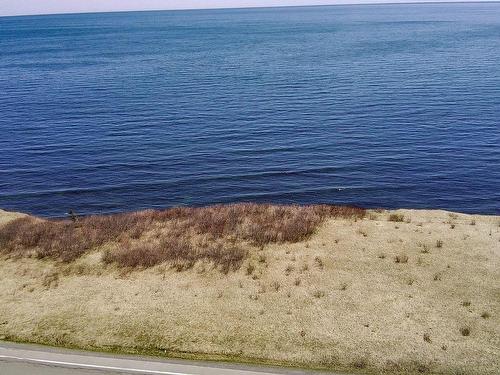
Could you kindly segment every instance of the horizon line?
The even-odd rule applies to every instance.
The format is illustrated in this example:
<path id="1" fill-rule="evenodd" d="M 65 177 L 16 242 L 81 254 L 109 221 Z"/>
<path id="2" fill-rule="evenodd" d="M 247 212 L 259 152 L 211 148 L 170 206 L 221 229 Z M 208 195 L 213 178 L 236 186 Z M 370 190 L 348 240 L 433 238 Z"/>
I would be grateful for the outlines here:
<path id="1" fill-rule="evenodd" d="M 423 1 L 407 1 L 397 2 L 391 1 L 371 2 L 367 3 L 361 2 L 349 2 L 337 4 L 323 4 L 301 5 L 284 5 L 262 6 L 247 6 L 200 8 L 184 8 L 164 9 L 124 10 L 94 11 L 72 12 L 40 13 L 34 13 L 7 15 L 0 15 L 0 18 L 27 17 L 38 17 L 64 15 L 106 14 L 119 13 L 154 12 L 175 12 L 196 11 L 219 10 L 237 10 L 254 9 L 299 8 L 325 7 L 348 6 L 369 6 L 392 5 L 414 5 L 437 4 L 464 4 L 487 3 L 500 3 L 500 0 L 483 0 L 473 1 L 469 0 L 461 1 L 460 0 L 454 1 L 425 0 Z"/>

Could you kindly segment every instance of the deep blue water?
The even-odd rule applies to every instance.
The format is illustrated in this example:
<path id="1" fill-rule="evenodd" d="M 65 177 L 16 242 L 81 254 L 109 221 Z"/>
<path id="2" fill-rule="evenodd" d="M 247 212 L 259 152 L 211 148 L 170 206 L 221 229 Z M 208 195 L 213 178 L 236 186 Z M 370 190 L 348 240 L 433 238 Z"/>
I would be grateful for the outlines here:
<path id="1" fill-rule="evenodd" d="M 114 212 L 144 208 L 246 201 L 286 203 L 338 203 L 374 207 L 441 208 L 466 212 L 500 214 L 500 3 L 471 4 L 388 5 L 97 14 L 0 18 L 0 208 L 61 217 L 71 208 L 78 213 Z"/>

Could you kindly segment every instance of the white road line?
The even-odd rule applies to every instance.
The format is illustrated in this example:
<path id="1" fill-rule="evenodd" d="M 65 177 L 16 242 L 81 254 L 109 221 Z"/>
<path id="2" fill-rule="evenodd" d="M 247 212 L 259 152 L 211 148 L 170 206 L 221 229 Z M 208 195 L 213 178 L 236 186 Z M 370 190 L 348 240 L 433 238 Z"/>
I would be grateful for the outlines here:
<path id="1" fill-rule="evenodd" d="M 173 372 L 164 371 L 146 370 L 127 368 L 108 366 L 103 366 L 87 364 L 58 361 L 45 360 L 30 358 L 25 358 L 13 356 L 0 355 L 0 359 L 9 359 L 21 361 L 51 365 L 69 366 L 73 367 L 106 370 L 133 372 L 143 374 L 171 375 L 192 375 L 192 374 Z"/>

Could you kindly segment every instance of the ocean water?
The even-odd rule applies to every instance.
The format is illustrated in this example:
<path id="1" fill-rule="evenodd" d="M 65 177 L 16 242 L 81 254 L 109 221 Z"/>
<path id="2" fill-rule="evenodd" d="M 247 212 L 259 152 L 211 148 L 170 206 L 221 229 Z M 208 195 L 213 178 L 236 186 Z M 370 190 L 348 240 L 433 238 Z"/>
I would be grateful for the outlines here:
<path id="1" fill-rule="evenodd" d="M 500 214 L 500 3 L 350 6 L 91 14 L 0 18 L 0 208 L 50 216 L 63 216 L 71 209 L 81 214 L 127 211 L 135 209 L 248 201 L 284 203 L 330 203 L 377 207 L 439 208 L 474 213 Z"/>

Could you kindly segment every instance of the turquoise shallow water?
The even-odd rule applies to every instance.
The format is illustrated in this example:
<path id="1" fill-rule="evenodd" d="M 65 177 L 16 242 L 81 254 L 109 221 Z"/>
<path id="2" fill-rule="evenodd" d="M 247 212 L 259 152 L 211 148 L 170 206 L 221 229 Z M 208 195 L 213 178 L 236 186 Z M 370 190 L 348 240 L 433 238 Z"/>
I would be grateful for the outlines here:
<path id="1" fill-rule="evenodd" d="M 285 203 L 338 203 L 374 207 L 441 208 L 466 212 L 500 214 L 500 3 L 352 6 L 95 14 L 0 18 L 0 207 L 48 216 L 62 216 L 71 208 L 79 213 L 113 212 L 143 208 L 245 201 Z"/>

